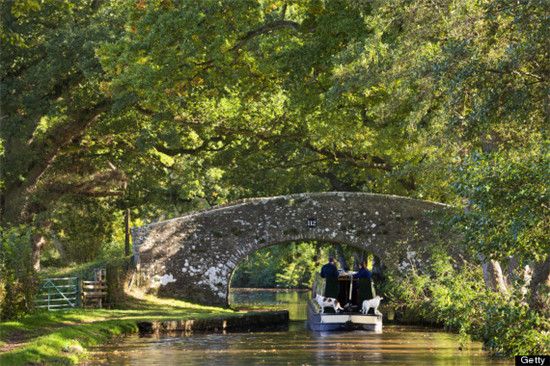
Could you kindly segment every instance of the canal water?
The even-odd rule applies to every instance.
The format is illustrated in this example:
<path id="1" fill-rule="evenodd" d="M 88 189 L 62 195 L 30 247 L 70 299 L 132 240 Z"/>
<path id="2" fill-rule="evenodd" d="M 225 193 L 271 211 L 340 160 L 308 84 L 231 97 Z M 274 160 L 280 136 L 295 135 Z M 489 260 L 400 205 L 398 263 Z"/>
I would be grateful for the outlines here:
<path id="1" fill-rule="evenodd" d="M 489 358 L 481 348 L 481 343 L 471 342 L 459 348 L 460 343 L 458 335 L 427 328 L 404 326 L 384 326 L 383 332 L 379 334 L 365 331 L 318 333 L 307 330 L 305 322 L 306 314 L 305 303 L 309 292 L 291 291 L 238 291 L 232 291 L 230 299 L 233 306 L 285 305 L 290 311 L 291 321 L 288 327 L 279 331 L 243 333 L 211 334 L 201 333 L 152 336 L 130 336 L 115 344 L 97 348 L 91 365 L 253 365 L 364 365 L 369 364 L 392 365 L 510 365 L 510 360 L 495 359 Z"/>

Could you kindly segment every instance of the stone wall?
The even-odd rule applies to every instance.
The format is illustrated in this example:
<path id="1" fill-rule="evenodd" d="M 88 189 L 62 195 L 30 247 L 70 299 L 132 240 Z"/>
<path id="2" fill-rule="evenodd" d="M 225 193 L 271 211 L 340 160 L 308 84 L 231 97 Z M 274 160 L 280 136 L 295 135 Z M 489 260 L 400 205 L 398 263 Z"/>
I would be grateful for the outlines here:
<path id="1" fill-rule="evenodd" d="M 437 240 L 433 222 L 436 215 L 448 206 L 441 204 L 394 196 L 345 192 L 330 192 L 326 193 L 307 193 L 246 200 L 233 204 L 133 229 L 134 254 L 142 285 L 151 291 L 156 291 L 161 296 L 180 298 L 203 304 L 226 306 L 230 279 L 235 268 L 247 255 L 266 246 L 295 241 L 314 240 L 322 242 L 343 243 L 367 250 L 380 258 L 386 266 L 396 266 L 403 269 L 422 259 L 427 246 Z"/>
<path id="2" fill-rule="evenodd" d="M 139 321 L 137 325 L 141 333 L 152 333 L 159 334 L 175 332 L 199 332 L 203 331 L 212 332 L 231 332 L 276 330 L 281 330 L 281 328 L 288 328 L 289 314 L 287 310 L 279 311 L 253 312 L 241 314 L 238 313 L 214 318 L 173 320 Z"/>

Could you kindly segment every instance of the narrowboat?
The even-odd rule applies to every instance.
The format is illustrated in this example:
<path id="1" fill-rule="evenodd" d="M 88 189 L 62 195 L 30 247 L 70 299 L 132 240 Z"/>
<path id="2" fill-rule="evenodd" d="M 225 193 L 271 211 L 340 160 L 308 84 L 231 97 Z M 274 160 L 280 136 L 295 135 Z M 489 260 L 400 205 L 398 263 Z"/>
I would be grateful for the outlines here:
<path id="1" fill-rule="evenodd" d="M 332 307 L 326 307 L 322 310 L 316 299 L 316 295 L 324 296 L 325 280 L 318 275 L 317 276 L 312 289 L 312 298 L 308 300 L 307 309 L 307 318 L 308 328 L 315 331 L 364 330 L 378 332 L 382 332 L 382 314 L 374 314 L 374 309 L 370 309 L 369 313 L 365 314 L 361 313 L 362 302 L 361 295 L 359 290 L 360 286 L 365 286 L 365 282 L 360 284 L 358 279 L 353 278 L 354 272 L 340 272 L 338 279 L 338 286 L 339 288 L 337 300 L 343 309 L 336 312 Z M 367 285 L 372 287 L 369 292 L 370 296 L 374 294 L 371 281 L 369 280 Z"/>

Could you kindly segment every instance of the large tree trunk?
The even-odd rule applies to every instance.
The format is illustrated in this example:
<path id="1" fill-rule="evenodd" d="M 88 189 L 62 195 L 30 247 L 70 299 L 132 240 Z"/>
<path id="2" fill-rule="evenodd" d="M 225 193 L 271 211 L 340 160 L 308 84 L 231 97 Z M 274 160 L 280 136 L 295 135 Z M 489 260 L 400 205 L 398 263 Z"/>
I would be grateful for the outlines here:
<path id="1" fill-rule="evenodd" d="M 1 193 L 0 226 L 7 227 L 20 224 L 35 225 L 41 225 L 33 222 L 33 216 L 45 208 L 31 205 L 32 198 L 36 193 L 37 188 L 45 174 L 59 154 L 77 138 L 83 134 L 88 127 L 99 119 L 110 107 L 109 100 L 104 100 L 89 109 L 85 110 L 74 111 L 69 117 L 69 122 L 55 127 L 42 139 L 23 144 L 22 141 L 13 141 L 13 136 L 7 141 L 5 155 L 0 163 L 11 163 L 8 165 L 20 167 L 19 176 L 25 178 L 7 180 Z M 40 253 L 46 241 L 42 233 L 41 233 L 33 235 L 31 246 L 32 250 L 32 264 L 36 271 L 40 270 Z M 22 164 L 17 160 L 26 155 L 34 157 Z"/>
<path id="2" fill-rule="evenodd" d="M 9 183 L 2 193 L 2 209 L 0 215 L 0 225 L 4 226 L 15 225 L 23 223 L 26 221 L 23 215 L 26 206 L 27 198 L 25 190 L 22 186 L 10 186 Z"/>
<path id="3" fill-rule="evenodd" d="M 58 155 L 78 137 L 82 135 L 88 127 L 96 122 L 104 113 L 109 111 L 111 105 L 109 100 L 103 100 L 88 109 L 75 111 L 67 117 L 70 122 L 57 126 L 41 139 L 33 140 L 29 143 L 20 141 L 13 141 L 13 135 L 6 143 L 6 151 L 2 162 L 20 168 L 17 174 L 25 179 L 9 180 L 5 182 L 6 186 L 2 194 L 2 210 L 0 218 L 0 225 L 12 224 L 29 223 L 34 209 L 28 205 L 30 199 L 36 192 L 37 186 Z M 33 156 L 22 164 L 19 160 L 21 156 Z"/>
<path id="4" fill-rule="evenodd" d="M 506 276 L 505 274 L 506 283 L 509 288 L 513 285 L 514 281 L 514 280 L 521 279 L 523 280 L 525 277 L 525 271 L 521 269 L 519 263 L 516 258 L 512 256 L 512 257 L 509 258 L 506 268 Z"/>
<path id="5" fill-rule="evenodd" d="M 59 239 L 52 233 L 50 238 L 50 242 L 55 248 L 59 254 L 60 256 L 61 261 L 65 261 L 67 257 L 66 251 L 65 248 Z"/>
<path id="6" fill-rule="evenodd" d="M 125 251 L 125 256 L 129 256 L 130 254 L 130 242 L 131 238 L 130 227 L 130 209 L 126 209 L 125 212 L 125 221 L 124 219 L 125 225 L 125 247 L 124 245 Z"/>
<path id="7" fill-rule="evenodd" d="M 530 307 L 543 312 L 546 316 L 550 316 L 550 257 L 543 262 L 534 265 L 533 273 L 530 285 L 531 294 L 529 302 Z"/>
<path id="8" fill-rule="evenodd" d="M 482 265 L 484 280 L 486 285 L 490 290 L 498 292 L 504 294 L 508 294 L 508 290 L 504 276 L 499 262 L 494 260 L 483 261 Z"/>
<path id="9" fill-rule="evenodd" d="M 41 267 L 40 256 L 42 249 L 46 243 L 46 240 L 43 234 L 36 234 L 32 236 L 32 265 L 35 271 L 40 271 Z"/>

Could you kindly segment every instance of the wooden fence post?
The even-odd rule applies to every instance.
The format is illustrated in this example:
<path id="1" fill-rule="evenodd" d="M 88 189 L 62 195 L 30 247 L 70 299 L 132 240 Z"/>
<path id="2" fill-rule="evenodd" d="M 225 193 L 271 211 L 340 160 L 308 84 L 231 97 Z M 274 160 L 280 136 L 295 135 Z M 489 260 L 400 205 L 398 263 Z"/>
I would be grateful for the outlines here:
<path id="1" fill-rule="evenodd" d="M 125 257 L 130 255 L 130 210 L 128 207 L 125 211 L 125 245 L 124 249 L 125 253 Z"/>

